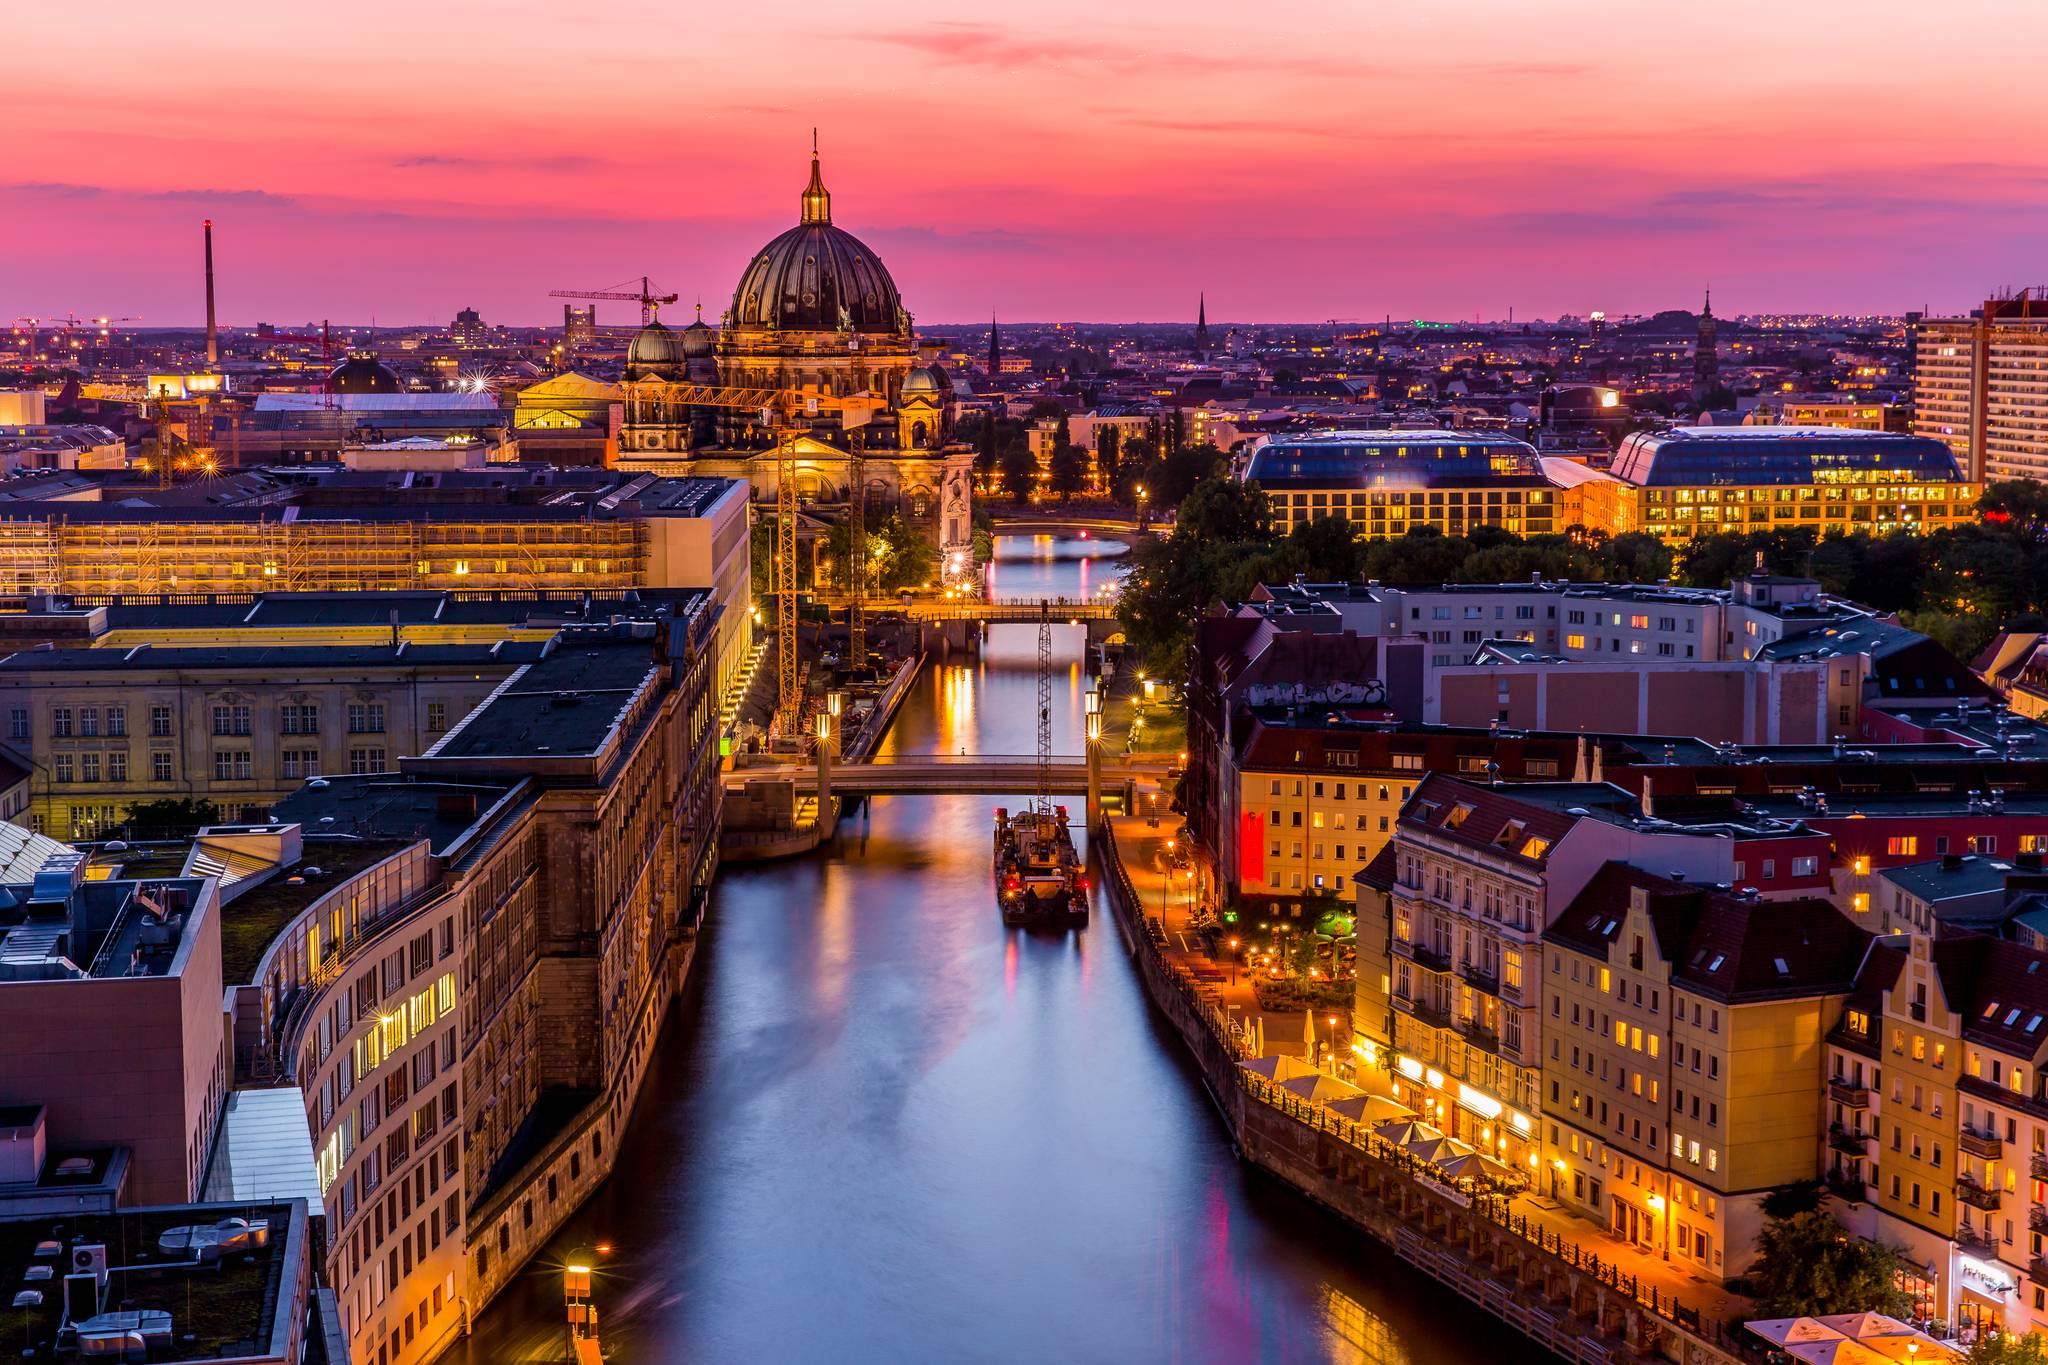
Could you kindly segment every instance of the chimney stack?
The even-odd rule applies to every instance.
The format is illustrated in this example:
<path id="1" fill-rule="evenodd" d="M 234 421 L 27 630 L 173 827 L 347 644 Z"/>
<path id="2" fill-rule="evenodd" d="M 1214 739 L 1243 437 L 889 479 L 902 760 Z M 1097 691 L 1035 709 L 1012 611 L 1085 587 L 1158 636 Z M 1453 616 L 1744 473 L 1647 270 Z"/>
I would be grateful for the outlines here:
<path id="1" fill-rule="evenodd" d="M 209 370 L 218 370 L 219 353 L 215 306 L 212 225 L 210 218 L 204 221 L 204 260 L 205 280 L 207 365 Z"/>

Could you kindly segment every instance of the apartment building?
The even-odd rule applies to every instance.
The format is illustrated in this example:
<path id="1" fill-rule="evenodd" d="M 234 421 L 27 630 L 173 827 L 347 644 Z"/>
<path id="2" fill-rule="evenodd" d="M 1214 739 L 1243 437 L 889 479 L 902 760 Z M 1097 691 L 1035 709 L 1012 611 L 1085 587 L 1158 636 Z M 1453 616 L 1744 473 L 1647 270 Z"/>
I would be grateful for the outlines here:
<path id="1" fill-rule="evenodd" d="M 1574 776 L 1580 745 L 1571 735 L 1507 736 L 1497 732 L 1297 718 L 1302 708 L 1261 707 L 1240 716 L 1241 740 L 1226 757 L 1226 783 L 1220 815 L 1218 864 L 1233 893 L 1247 900 L 1297 901 L 1307 895 L 1351 896 L 1350 875 L 1391 841 L 1396 820 L 1424 773 L 1449 772 L 1477 781 L 1553 781 Z"/>
<path id="2" fill-rule="evenodd" d="M 1822 1068 L 1823 1037 L 1852 986 L 1871 936 L 1822 899 L 1769 901 L 1687 884 L 1618 861 L 1603 868 L 1545 930 L 1543 1116 L 1552 1155 L 1545 1185 L 1553 1197 L 1640 1248 L 1686 1262 L 1707 1278 L 1729 1279 L 1747 1272 L 1762 1223 L 1761 1200 L 1773 1187 L 1813 1178 L 1823 1119 L 1815 1094 Z"/>
<path id="3" fill-rule="evenodd" d="M 1878 939 L 1828 1037 L 1828 1178 L 1854 1231 L 1902 1248 L 1916 1318 L 1943 1323 L 1967 1340 L 1987 1331 L 2048 1331 L 2048 1263 L 2042 1251 L 2048 1220 L 2048 994 L 2048 953 L 1982 934 L 1936 941 L 1916 932 Z"/>
<path id="4" fill-rule="evenodd" d="M 1990 300 L 1966 317 L 1922 319 L 1915 327 L 1914 432 L 1946 442 L 1974 480 L 2048 479 L 2048 300 L 2024 290 L 2016 297 Z"/>
<path id="5" fill-rule="evenodd" d="M 1534 1165 L 1547 1157 L 1540 1121 L 1542 1111 L 1544 931 L 1606 863 L 1616 861 L 1680 872 L 1691 880 L 1725 884 L 1748 849 L 1793 834 L 1781 828 L 1717 826 L 1696 831 L 1646 819 L 1633 797 L 1610 784 L 1570 782 L 1480 786 L 1438 773 L 1424 776 L 1397 823 L 1387 909 L 1391 918 L 1390 1037 L 1365 1036 L 1389 1057 L 1397 1095 L 1455 1135 L 1513 1162 Z M 1369 997 L 1354 1012 L 1367 1023 L 1381 1010 Z M 1360 991 L 1374 988 L 1361 969 Z"/>

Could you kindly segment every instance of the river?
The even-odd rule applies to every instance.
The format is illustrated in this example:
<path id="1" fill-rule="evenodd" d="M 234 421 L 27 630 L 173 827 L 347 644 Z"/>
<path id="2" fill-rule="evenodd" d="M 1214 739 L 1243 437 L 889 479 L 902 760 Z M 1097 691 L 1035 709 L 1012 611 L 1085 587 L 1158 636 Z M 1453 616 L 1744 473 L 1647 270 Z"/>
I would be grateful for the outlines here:
<path id="1" fill-rule="evenodd" d="M 1300 1198 L 1238 1164 L 1197 1074 L 1152 1014 L 1106 909 L 1083 932 L 1006 931 L 990 898 L 990 798 L 885 798 L 843 824 L 836 845 L 814 857 L 723 872 L 691 984 L 674 1011 L 611 1179 L 521 1280 L 483 1315 L 463 1357 L 474 1363 L 562 1358 L 560 1267 L 571 1248 L 607 1245 L 596 1284 L 607 1356 L 619 1362 L 1235 1362 L 1451 1365 L 1534 1354 L 1525 1343 Z M 899 752 L 1031 752 L 1036 644 L 1030 627 L 996 627 L 981 660 L 928 669 L 900 712 L 887 746 Z M 1002 594 L 1090 593 L 1111 566 L 1085 557 L 1095 544 L 1004 539 L 993 579 Z M 1059 627 L 1053 697 L 1055 750 L 1080 752 L 1080 630 Z"/>

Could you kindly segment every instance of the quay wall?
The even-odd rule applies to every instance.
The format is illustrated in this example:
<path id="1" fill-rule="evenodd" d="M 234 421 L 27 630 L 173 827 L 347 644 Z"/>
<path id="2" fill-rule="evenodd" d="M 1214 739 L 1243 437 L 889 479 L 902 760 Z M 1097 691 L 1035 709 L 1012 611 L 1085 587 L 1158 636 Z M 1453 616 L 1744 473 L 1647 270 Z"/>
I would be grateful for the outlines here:
<path id="1" fill-rule="evenodd" d="M 1152 1004 L 1165 1016 L 1188 1051 L 1242 1159 L 1314 1200 L 1411 1265 L 1563 1359 L 1588 1365 L 1637 1365 L 1662 1360 L 1678 1365 L 1753 1365 L 1763 1357 L 1743 1337 L 1740 1323 L 1713 1321 L 1634 1279 L 1575 1242 L 1515 1213 L 1500 1195 L 1470 1196 L 1432 1178 L 1431 1168 L 1383 1140 L 1239 1067 L 1252 1054 L 1248 1034 L 1220 1010 L 1200 1000 L 1196 983 L 1177 968 L 1163 949 L 1163 930 L 1147 916 L 1121 861 L 1112 829 L 1105 824 L 1091 841 L 1101 852 L 1106 898 Z"/>

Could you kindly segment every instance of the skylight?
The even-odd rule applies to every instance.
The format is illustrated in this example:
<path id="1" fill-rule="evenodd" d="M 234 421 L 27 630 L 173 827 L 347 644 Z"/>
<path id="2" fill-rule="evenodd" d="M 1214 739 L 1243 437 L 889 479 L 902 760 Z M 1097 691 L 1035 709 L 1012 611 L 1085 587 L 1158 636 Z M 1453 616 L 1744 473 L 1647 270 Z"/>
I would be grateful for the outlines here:
<path id="1" fill-rule="evenodd" d="M 1776 970 L 1781 976 L 1790 976 L 1790 969 L 1785 959 L 1781 957 L 1773 957 L 1773 963 Z"/>
<path id="2" fill-rule="evenodd" d="M 1716 954 L 1708 964 L 1706 970 L 1711 973 L 1720 970 L 1726 959 L 1724 954 Z"/>

